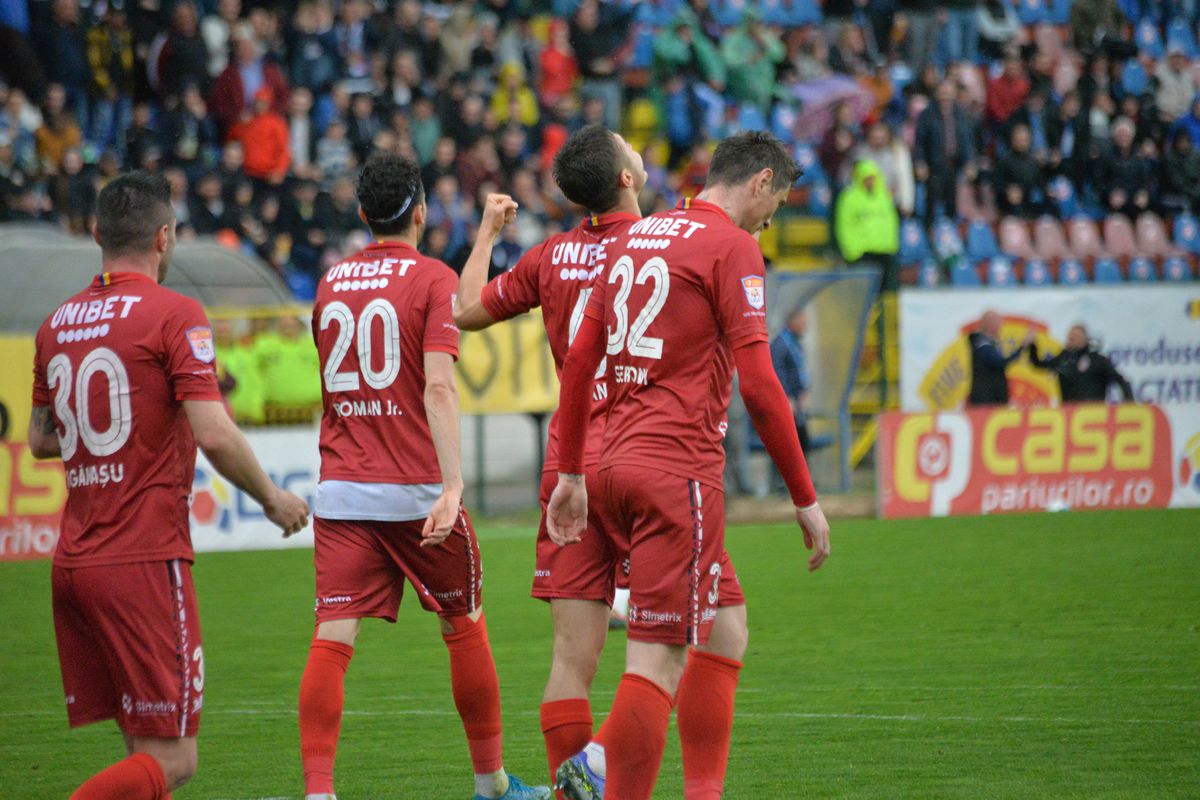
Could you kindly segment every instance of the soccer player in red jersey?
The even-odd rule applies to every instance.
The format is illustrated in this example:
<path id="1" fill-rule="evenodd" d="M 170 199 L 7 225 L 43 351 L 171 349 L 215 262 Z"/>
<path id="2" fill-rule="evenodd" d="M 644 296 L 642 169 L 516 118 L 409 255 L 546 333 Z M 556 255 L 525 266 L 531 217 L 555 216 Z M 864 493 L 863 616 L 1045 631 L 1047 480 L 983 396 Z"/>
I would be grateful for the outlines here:
<path id="1" fill-rule="evenodd" d="M 560 545 L 578 544 L 589 513 L 584 471 L 589 406 L 587 389 L 598 363 L 608 355 L 609 411 L 600 465 L 601 500 L 629 546 L 631 597 L 627 666 L 610 715 L 590 745 L 560 768 L 558 778 L 568 797 L 578 800 L 644 800 L 651 796 L 661 761 L 670 713 L 676 699 L 685 756 L 693 749 L 693 763 L 708 762 L 709 768 L 684 775 L 687 798 L 720 798 L 727 759 L 737 664 L 714 661 L 693 674 L 692 662 L 703 659 L 722 617 L 745 611 L 718 606 L 724 531 L 722 442 L 734 368 L 750 417 L 789 488 L 811 557 L 808 569 L 818 569 L 829 554 L 829 528 L 817 500 L 785 397 L 771 366 L 765 314 L 765 268 L 754 234 L 767 227 L 798 172 L 788 150 L 767 133 L 748 132 L 724 140 L 715 151 L 704 192 L 696 199 L 636 223 L 606 248 L 605 261 L 564 368 L 560 404 L 559 480 L 547 511 L 549 534 Z M 689 664 L 687 646 L 697 648 Z"/>
<path id="2" fill-rule="evenodd" d="M 376 242 L 332 267 L 321 280 L 314 307 L 313 330 L 322 365 L 324 410 L 320 435 L 321 473 L 314 506 L 317 625 L 300 688 L 299 715 L 302 759 L 308 800 L 333 798 L 333 767 L 342 714 L 344 680 L 362 618 L 372 616 L 395 622 L 405 579 L 412 584 L 423 607 L 438 614 L 449 655 L 453 694 L 466 734 L 475 775 L 476 800 L 545 800 L 551 796 L 547 786 L 529 787 L 503 769 L 500 694 L 481 603 L 482 569 L 475 535 L 462 503 L 458 402 L 454 371 L 459 338 L 452 311 L 459 280 L 447 265 L 418 253 L 427 214 L 418 165 L 396 155 L 381 155 L 367 162 L 357 185 L 361 214 Z"/>
<path id="3" fill-rule="evenodd" d="M 88 288 L 61 304 L 37 332 L 29 445 L 36 458 L 62 457 L 69 493 L 52 569 L 52 603 L 69 723 L 73 727 L 114 718 L 124 735 L 128 757 L 90 778 L 72 794 L 73 800 L 157 800 L 188 781 L 197 767 L 196 744 L 205 678 L 198 614 L 190 567 L 193 557 L 187 520 L 197 444 L 221 474 L 262 504 L 268 517 L 290 535 L 307 525 L 307 504 L 272 484 L 223 406 L 213 366 L 216 354 L 210 325 L 198 302 L 161 287 L 176 241 L 169 183 L 159 175 L 135 171 L 115 178 L 99 193 L 94 234 L 102 253 L 103 271 Z"/>
<path id="4" fill-rule="evenodd" d="M 461 328 L 475 331 L 540 307 L 555 366 L 560 369 L 590 296 L 598 258 L 608 243 L 640 218 L 638 194 L 647 180 L 641 158 L 622 137 L 596 124 L 573 133 L 554 161 L 555 178 L 566 197 L 589 212 L 584 222 L 531 248 L 512 269 L 484 285 L 494 243 L 503 226 L 505 213 L 515 212 L 516 204 L 505 195 L 490 195 L 474 250 L 462 273 L 455 318 Z M 593 504 L 587 533 L 578 547 L 560 548 L 550 540 L 543 520 L 538 533 L 532 596 L 549 602 L 555 631 L 551 670 L 540 709 L 550 772 L 590 741 L 593 731 L 589 694 L 606 636 L 618 569 L 623 558 L 607 531 L 603 508 Z M 586 460 L 589 481 L 593 481 L 603 430 L 607 389 L 601 364 L 589 389 L 591 438 Z M 557 422 L 551 418 L 540 496 L 543 509 L 557 480 Z"/>

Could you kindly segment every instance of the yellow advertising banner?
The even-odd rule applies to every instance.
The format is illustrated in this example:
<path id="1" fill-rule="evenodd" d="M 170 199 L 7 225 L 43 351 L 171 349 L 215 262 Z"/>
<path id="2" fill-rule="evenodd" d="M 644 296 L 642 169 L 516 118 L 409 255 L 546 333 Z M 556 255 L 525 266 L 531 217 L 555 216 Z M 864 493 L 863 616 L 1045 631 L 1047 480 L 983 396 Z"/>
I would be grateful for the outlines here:
<path id="1" fill-rule="evenodd" d="M 540 312 L 536 311 L 477 332 L 462 332 L 457 373 L 462 414 L 546 413 L 555 410 L 558 401 L 559 383 Z"/>
<path id="2" fill-rule="evenodd" d="M 12 442 L 26 442 L 31 403 L 32 375 L 35 349 L 34 338 L 28 335 L 0 336 L 0 440 Z"/>

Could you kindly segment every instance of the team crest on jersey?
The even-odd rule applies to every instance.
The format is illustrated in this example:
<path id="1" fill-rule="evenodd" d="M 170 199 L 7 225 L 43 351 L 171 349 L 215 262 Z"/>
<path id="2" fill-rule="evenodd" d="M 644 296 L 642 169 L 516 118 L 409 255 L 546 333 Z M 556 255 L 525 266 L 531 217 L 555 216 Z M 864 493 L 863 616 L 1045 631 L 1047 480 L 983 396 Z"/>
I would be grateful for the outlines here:
<path id="1" fill-rule="evenodd" d="M 741 280 L 748 304 L 756 310 L 762 310 L 765 306 L 765 281 L 763 277 L 757 276 L 748 276 L 741 279 Z"/>
<path id="2" fill-rule="evenodd" d="M 212 331 L 207 327 L 195 327 L 187 330 L 186 335 L 194 356 L 203 363 L 212 363 L 215 359 L 215 349 Z"/>

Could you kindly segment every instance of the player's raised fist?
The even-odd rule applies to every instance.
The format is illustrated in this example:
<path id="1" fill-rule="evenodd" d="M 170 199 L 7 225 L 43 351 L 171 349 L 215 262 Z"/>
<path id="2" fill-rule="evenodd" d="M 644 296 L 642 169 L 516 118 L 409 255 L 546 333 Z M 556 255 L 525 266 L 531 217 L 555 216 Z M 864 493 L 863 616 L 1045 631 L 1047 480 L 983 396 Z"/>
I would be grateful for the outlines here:
<path id="1" fill-rule="evenodd" d="M 442 543 L 449 536 L 460 513 L 461 499 L 461 492 L 444 491 L 433 505 L 423 527 L 421 546 L 426 547 L 435 546 Z"/>
<path id="2" fill-rule="evenodd" d="M 559 474 L 559 480 L 546 511 L 547 529 L 551 540 L 556 544 L 563 546 L 581 542 L 581 534 L 587 523 L 587 499 L 586 484 L 582 475 Z"/>
<path id="3" fill-rule="evenodd" d="M 498 236 L 504 225 L 515 222 L 518 205 L 511 196 L 503 194 L 489 194 L 486 200 L 480 228 L 480 232 L 493 237 Z"/>
<path id="4" fill-rule="evenodd" d="M 798 522 L 803 530 L 805 547 L 811 551 L 808 567 L 810 572 L 820 568 L 830 554 L 830 528 L 825 516 L 819 505 L 815 503 L 807 508 L 796 510 Z"/>
<path id="5" fill-rule="evenodd" d="M 264 511 L 268 519 L 281 528 L 285 538 L 301 531 L 308 525 L 309 507 L 304 500 L 292 493 L 277 488 L 274 494 L 264 505 Z"/>

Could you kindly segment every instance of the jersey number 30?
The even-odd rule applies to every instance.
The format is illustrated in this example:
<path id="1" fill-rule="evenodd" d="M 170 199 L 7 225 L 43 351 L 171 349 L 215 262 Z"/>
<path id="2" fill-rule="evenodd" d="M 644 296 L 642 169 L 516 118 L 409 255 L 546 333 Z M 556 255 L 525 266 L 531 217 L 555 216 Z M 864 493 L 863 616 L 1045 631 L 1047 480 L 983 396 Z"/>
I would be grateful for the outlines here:
<path id="1" fill-rule="evenodd" d="M 50 359 L 47 369 L 47 380 L 51 389 L 56 391 L 54 402 L 55 413 L 63 428 L 60 440 L 61 458 L 67 462 L 73 457 L 81 440 L 89 453 L 96 457 L 106 457 L 119 451 L 129 439 L 132 427 L 132 417 L 129 376 L 123 362 L 114 351 L 105 346 L 90 351 L 80 362 L 78 371 L 74 376 L 70 358 L 62 352 Z M 102 374 L 108 383 L 109 425 L 106 430 L 96 430 L 93 426 L 90 406 L 91 400 L 89 389 L 93 378 Z M 70 396 L 73 389 L 75 396 L 75 410 L 71 408 Z"/>
<path id="2" fill-rule="evenodd" d="M 667 264 L 663 258 L 655 256 L 648 259 L 634 277 L 634 263 L 628 255 L 624 255 L 613 264 L 608 273 L 608 281 L 610 285 L 621 282 L 613 299 L 614 327 L 609 330 L 607 354 L 616 355 L 626 348 L 631 356 L 655 359 L 662 359 L 663 342 L 661 338 L 646 336 L 646 332 L 665 305 L 670 290 L 670 277 Z M 654 286 L 645 305 L 630 326 L 629 321 L 628 301 L 634 284 L 643 285 L 653 280 Z"/>
<path id="3" fill-rule="evenodd" d="M 352 371 L 339 372 L 340 366 L 347 355 L 357 335 L 357 352 L 361 378 L 370 387 L 377 390 L 385 389 L 394 382 L 401 368 L 400 336 L 400 323 L 394 306 L 385 299 L 375 298 L 365 305 L 356 323 L 353 312 L 345 303 L 338 301 L 332 302 L 323 309 L 319 322 L 322 332 L 333 323 L 338 323 L 337 337 L 323 371 L 326 388 L 329 392 L 352 391 L 360 389 L 360 373 Z M 372 358 L 372 329 L 377 319 L 383 327 L 382 348 L 382 366 L 378 370 L 374 368 Z"/>

